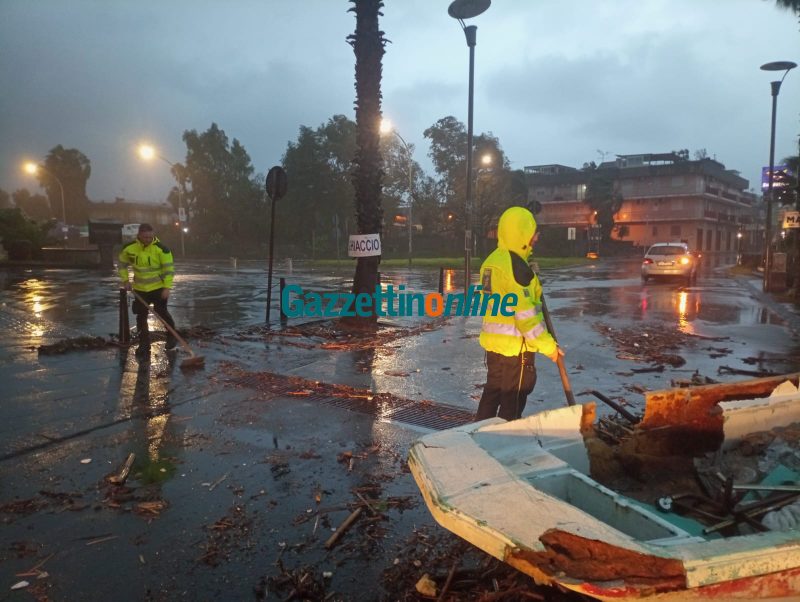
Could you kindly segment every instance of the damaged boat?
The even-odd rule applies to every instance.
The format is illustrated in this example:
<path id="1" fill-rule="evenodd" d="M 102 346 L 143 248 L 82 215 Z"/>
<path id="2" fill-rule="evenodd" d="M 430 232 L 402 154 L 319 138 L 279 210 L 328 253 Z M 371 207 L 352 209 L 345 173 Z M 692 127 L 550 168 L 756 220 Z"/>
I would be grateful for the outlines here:
<path id="1" fill-rule="evenodd" d="M 495 418 L 427 435 L 416 441 L 409 452 L 409 467 L 432 515 L 443 527 L 543 584 L 556 585 L 601 600 L 800 600 L 800 377 L 799 373 L 730 383 L 671 389 L 646 393 L 644 416 L 637 422 L 620 423 L 615 433 L 610 432 L 607 419 L 599 420 L 594 402 L 551 410 L 510 422 Z"/>

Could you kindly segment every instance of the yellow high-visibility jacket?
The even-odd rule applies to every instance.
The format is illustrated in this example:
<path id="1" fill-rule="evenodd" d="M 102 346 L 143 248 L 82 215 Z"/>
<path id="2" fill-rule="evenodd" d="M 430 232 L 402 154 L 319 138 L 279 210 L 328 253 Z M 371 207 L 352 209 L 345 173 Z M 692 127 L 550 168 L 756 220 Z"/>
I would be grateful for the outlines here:
<path id="1" fill-rule="evenodd" d="M 540 282 L 526 261 L 532 252 L 531 242 L 536 230 L 536 222 L 531 212 L 522 207 L 511 207 L 501 215 L 498 225 L 498 246 L 481 265 L 482 295 L 498 295 L 500 299 L 511 293 L 517 295 L 517 302 L 513 309 L 513 315 L 505 316 L 498 310 L 496 316 L 491 315 L 495 300 L 489 301 L 479 340 L 485 350 L 508 356 L 515 356 L 526 350 L 551 355 L 556 350 L 556 342 L 546 328 L 542 311 Z"/>
<path id="2" fill-rule="evenodd" d="M 123 247 L 119 256 L 118 272 L 123 286 L 129 281 L 129 270 L 133 269 L 133 289 L 142 292 L 147 292 L 162 288 L 172 289 L 174 273 L 174 262 L 172 252 L 155 237 L 152 243 L 145 246 L 137 239 Z"/>

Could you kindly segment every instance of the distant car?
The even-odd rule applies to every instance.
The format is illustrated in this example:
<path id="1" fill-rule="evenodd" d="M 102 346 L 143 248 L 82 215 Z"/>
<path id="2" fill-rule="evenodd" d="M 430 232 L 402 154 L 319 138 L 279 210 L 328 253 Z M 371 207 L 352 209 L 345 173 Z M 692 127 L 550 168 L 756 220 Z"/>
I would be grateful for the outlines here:
<path id="1" fill-rule="evenodd" d="M 699 255 L 691 252 L 687 244 L 680 242 L 673 242 L 669 243 L 657 243 L 651 246 L 646 253 L 641 266 L 641 276 L 643 282 L 647 282 L 650 278 L 665 277 L 684 278 L 687 284 L 691 284 L 696 281 Z"/>

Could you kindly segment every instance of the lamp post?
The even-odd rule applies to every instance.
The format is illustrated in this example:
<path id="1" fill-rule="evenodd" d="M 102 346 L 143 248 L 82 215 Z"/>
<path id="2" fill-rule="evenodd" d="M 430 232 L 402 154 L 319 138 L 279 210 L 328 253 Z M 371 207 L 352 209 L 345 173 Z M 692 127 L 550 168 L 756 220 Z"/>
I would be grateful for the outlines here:
<path id="1" fill-rule="evenodd" d="M 766 214 L 765 239 L 766 246 L 765 255 L 765 266 L 763 284 L 763 290 L 768 293 L 771 289 L 771 278 L 772 256 L 771 249 L 772 227 L 772 212 L 774 169 L 774 155 L 776 122 L 777 100 L 781 85 L 789 71 L 797 66 L 793 61 L 777 61 L 762 65 L 759 69 L 767 71 L 785 71 L 780 80 L 771 82 L 772 107 L 768 181 Z"/>
<path id="2" fill-rule="evenodd" d="M 491 173 L 492 169 L 493 158 L 490 153 L 486 153 L 481 156 L 481 167 L 477 168 L 475 179 L 475 187 L 477 211 L 476 212 L 476 230 L 475 240 L 476 238 L 475 250 L 483 255 L 485 252 L 485 209 L 484 196 L 481 192 L 480 186 L 481 174 L 487 172 Z M 485 184 L 482 190 L 486 191 Z"/>
<path id="3" fill-rule="evenodd" d="M 736 235 L 737 239 L 737 260 L 736 264 L 740 266 L 742 261 L 741 250 L 741 245 L 743 234 L 741 230 L 739 230 Z"/>
<path id="4" fill-rule="evenodd" d="M 473 120 L 474 72 L 474 55 L 477 27 L 473 25 L 465 26 L 464 19 L 469 19 L 477 16 L 486 11 L 491 4 L 491 0 L 455 0 L 448 6 L 448 15 L 458 20 L 464 32 L 469 51 L 468 119 L 467 146 L 467 166 L 466 170 L 467 184 L 465 203 L 465 282 L 464 289 L 466 297 L 470 286 L 471 250 L 472 246 L 471 215 L 472 194 Z"/>
<path id="5" fill-rule="evenodd" d="M 185 250 L 184 235 L 189 229 L 185 227 L 186 217 L 182 202 L 182 184 L 179 180 L 178 185 L 178 204 L 179 228 L 181 248 L 181 257 L 185 257 Z M 157 157 L 169 165 L 174 170 L 175 164 L 164 157 L 157 152 L 154 147 L 146 144 L 141 144 L 138 149 L 138 153 L 142 159 L 149 161 Z"/>
<path id="6" fill-rule="evenodd" d="M 395 134 L 402 144 L 406 152 L 408 180 L 408 192 L 409 198 L 408 202 L 407 215 L 408 247 L 408 264 L 410 268 L 412 264 L 412 238 L 413 224 L 412 220 L 413 194 L 413 160 L 411 150 L 409 146 L 404 139 L 392 125 L 389 120 L 383 119 L 380 125 L 380 131 L 385 134 L 391 132 Z"/>
<path id="7" fill-rule="evenodd" d="M 23 167 L 24 171 L 31 175 L 35 175 L 40 170 L 50 175 L 58 184 L 60 189 L 62 209 L 62 231 L 65 248 L 66 245 L 68 230 L 66 219 L 65 202 L 65 196 L 63 184 L 57 176 L 50 170 L 41 165 L 31 162 L 26 162 Z"/>

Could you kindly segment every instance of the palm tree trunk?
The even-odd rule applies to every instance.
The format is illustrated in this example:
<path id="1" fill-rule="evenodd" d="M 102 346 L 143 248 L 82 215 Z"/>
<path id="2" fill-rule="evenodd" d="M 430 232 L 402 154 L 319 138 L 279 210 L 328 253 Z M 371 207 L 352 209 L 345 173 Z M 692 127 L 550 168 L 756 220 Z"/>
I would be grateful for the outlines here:
<path id="1" fill-rule="evenodd" d="M 356 60 L 355 76 L 356 98 L 355 106 L 356 120 L 356 152 L 352 177 L 354 187 L 358 234 L 382 234 L 382 181 L 383 173 L 380 146 L 381 94 L 382 58 L 386 41 L 379 27 L 378 19 L 383 3 L 379 0 L 349 0 L 355 5 L 349 10 L 356 15 L 356 32 L 347 38 L 353 47 Z M 378 270 L 380 256 L 358 258 L 352 292 L 373 294 L 378 283 Z M 370 322 L 377 319 L 373 310 Z"/>

